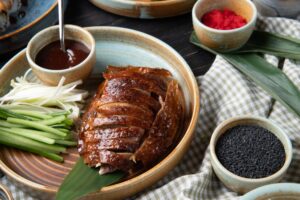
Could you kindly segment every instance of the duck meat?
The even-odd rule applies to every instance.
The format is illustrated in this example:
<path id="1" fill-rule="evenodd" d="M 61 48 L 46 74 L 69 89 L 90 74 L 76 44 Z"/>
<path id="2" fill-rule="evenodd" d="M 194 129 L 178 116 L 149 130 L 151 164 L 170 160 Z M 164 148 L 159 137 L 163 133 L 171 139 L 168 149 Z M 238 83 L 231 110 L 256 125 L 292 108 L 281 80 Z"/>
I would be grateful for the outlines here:
<path id="1" fill-rule="evenodd" d="M 177 81 L 173 79 L 170 72 L 164 69 L 141 67 L 121 67 L 109 66 L 103 76 L 105 80 L 100 86 L 93 99 L 82 118 L 79 137 L 79 152 L 83 158 L 85 163 L 91 167 L 100 167 L 100 174 L 110 173 L 116 170 L 120 170 L 130 174 L 134 173 L 138 166 L 142 166 L 145 169 L 153 165 L 169 152 L 174 145 L 178 137 L 180 125 L 183 115 L 183 106 L 182 95 Z"/>

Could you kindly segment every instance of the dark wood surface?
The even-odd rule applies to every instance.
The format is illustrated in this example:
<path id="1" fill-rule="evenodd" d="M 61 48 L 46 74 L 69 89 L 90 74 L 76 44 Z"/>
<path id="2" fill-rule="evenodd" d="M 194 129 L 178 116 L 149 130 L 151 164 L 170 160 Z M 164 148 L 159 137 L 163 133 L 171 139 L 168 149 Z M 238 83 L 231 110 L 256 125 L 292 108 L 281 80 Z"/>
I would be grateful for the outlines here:
<path id="1" fill-rule="evenodd" d="M 129 28 L 147 33 L 162 40 L 179 52 L 188 63 L 196 76 L 204 74 L 207 71 L 214 59 L 213 55 L 189 43 L 189 37 L 192 31 L 192 21 L 190 13 L 181 16 L 169 18 L 148 20 L 127 18 L 108 13 L 96 7 L 87 0 L 70 0 L 65 15 L 65 22 L 69 24 L 74 24 L 85 27 L 92 26 L 113 26 Z M 7 55 L 1 56 L 0 61 L 0 69 L 4 63 L 18 52 L 14 52 Z"/>

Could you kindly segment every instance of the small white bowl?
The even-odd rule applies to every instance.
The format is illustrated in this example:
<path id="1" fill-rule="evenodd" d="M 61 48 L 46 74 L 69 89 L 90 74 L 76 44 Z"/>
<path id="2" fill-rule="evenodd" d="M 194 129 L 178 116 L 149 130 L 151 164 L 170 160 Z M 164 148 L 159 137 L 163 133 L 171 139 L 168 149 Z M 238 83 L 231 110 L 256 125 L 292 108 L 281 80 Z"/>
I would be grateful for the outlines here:
<path id="1" fill-rule="evenodd" d="M 300 184 L 292 183 L 279 183 L 275 184 L 272 184 L 260 187 L 254 190 L 249 192 L 241 197 L 240 200 L 252 200 L 257 199 L 261 200 L 284 199 L 300 199 Z"/>
<path id="2" fill-rule="evenodd" d="M 243 46 L 247 42 L 251 35 L 255 27 L 257 16 L 257 11 L 255 5 L 249 0 L 198 0 L 195 4 L 192 11 L 193 26 L 196 34 L 200 42 L 204 45 L 208 47 L 217 51 L 226 52 L 235 50 Z M 208 27 L 201 22 L 201 19 L 204 14 L 214 9 L 223 9 L 225 8 L 229 9 L 242 16 L 246 19 L 248 23 L 242 27 L 230 30 L 220 30 Z"/>
<path id="3" fill-rule="evenodd" d="M 225 186 L 238 193 L 243 194 L 258 187 L 268 184 L 277 182 L 283 177 L 287 170 L 291 162 L 292 158 L 292 146 L 291 142 L 288 137 L 280 127 L 270 120 L 265 118 L 254 116 L 239 116 L 227 120 L 220 124 L 215 130 L 211 138 L 209 149 L 210 147 L 211 160 L 212 166 L 215 172 L 219 179 L 223 182 Z M 217 142 L 221 135 L 225 133 L 229 129 L 239 125 L 256 125 L 264 128 L 268 130 L 272 133 L 282 142 L 285 152 L 286 157 L 285 162 L 281 169 L 275 173 L 267 177 L 254 179 L 248 178 L 243 177 L 236 175 L 225 168 L 218 159 L 216 154 L 215 149 Z"/>
<path id="4" fill-rule="evenodd" d="M 46 69 L 41 66 L 37 65 L 35 61 L 37 55 L 39 51 L 52 42 L 59 40 L 59 26 L 53 26 L 45 29 L 36 34 L 29 42 L 26 51 L 26 56 L 29 64 L 36 76 L 43 82 L 50 85 L 57 85 L 62 77 L 66 77 L 65 84 L 79 80 L 83 80 L 87 78 L 91 72 L 93 67 L 96 62 L 95 44 L 95 40 L 91 34 L 86 30 L 78 26 L 72 25 L 65 25 L 65 39 L 69 39 L 77 41 L 84 44 L 89 48 L 90 52 L 86 59 L 77 65 L 67 69 L 59 70 Z M 50 59 L 56 59 L 54 58 L 49 58 Z"/>

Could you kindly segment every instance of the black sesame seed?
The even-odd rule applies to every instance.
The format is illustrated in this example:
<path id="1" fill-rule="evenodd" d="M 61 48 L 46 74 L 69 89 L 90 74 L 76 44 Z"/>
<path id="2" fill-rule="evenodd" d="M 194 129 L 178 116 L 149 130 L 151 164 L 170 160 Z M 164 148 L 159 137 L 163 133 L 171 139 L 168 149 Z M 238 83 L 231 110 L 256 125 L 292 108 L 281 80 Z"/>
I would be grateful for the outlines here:
<path id="1" fill-rule="evenodd" d="M 239 176 L 249 178 L 261 178 L 269 176 L 277 172 L 283 165 L 285 161 L 285 153 L 283 145 L 277 137 L 268 130 L 259 126 L 249 125 L 239 125 L 228 130 L 218 139 L 216 147 L 216 154 L 219 160 L 224 167 L 233 173 Z"/>

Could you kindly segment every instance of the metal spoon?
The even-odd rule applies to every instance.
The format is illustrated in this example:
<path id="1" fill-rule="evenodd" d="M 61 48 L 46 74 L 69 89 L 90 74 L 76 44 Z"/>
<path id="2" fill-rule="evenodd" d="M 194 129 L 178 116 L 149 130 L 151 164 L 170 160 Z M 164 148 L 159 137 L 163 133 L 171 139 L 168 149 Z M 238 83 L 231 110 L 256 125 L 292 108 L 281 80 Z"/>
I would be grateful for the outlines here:
<path id="1" fill-rule="evenodd" d="M 65 46 L 64 29 L 64 14 L 63 7 L 64 9 L 64 4 L 63 0 L 58 0 L 58 6 L 59 22 L 59 36 L 61 48 L 64 53 L 66 49 L 65 50 Z"/>

